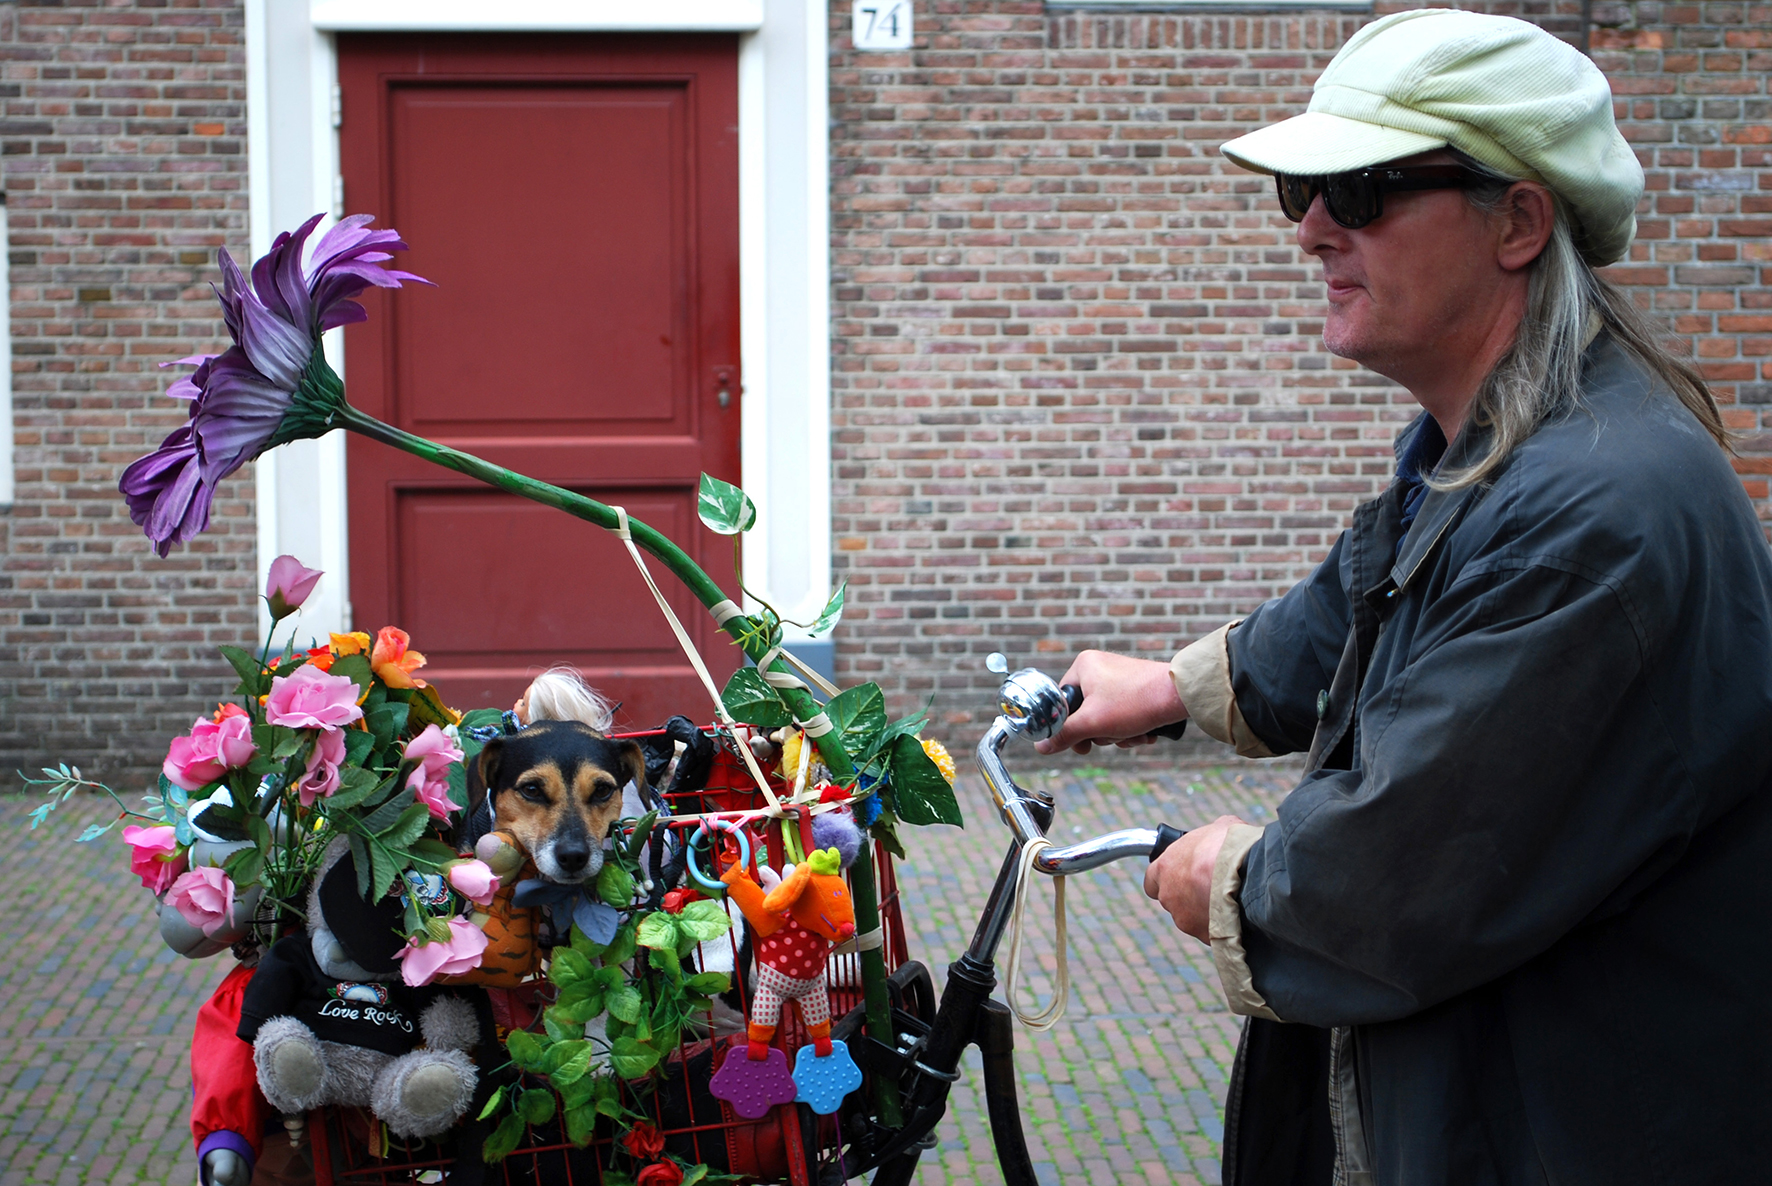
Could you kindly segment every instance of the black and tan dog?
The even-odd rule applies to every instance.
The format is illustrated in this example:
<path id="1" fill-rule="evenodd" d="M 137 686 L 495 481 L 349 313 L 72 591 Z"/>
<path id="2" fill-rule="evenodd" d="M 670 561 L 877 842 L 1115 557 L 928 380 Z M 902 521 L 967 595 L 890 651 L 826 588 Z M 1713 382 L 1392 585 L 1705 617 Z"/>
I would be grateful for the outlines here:
<path id="1" fill-rule="evenodd" d="M 488 741 L 470 772 L 470 805 L 482 819 L 489 813 L 477 810 L 484 800 L 496 829 L 514 836 L 544 879 L 565 885 L 594 879 L 602 869 L 604 841 L 622 809 L 621 787 L 631 779 L 642 792 L 646 785 L 645 757 L 637 741 L 609 739 L 579 722 L 537 721 L 516 733 Z"/>

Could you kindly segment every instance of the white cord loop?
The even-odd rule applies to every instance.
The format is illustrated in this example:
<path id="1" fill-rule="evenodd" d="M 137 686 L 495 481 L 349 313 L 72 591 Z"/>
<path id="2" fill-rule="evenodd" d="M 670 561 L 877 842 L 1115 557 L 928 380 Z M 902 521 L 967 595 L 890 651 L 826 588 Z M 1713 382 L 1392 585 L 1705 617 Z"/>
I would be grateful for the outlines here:
<path id="1" fill-rule="evenodd" d="M 1052 841 L 1043 837 L 1035 837 L 1023 845 L 1018 858 L 1018 877 L 1009 923 L 1009 952 L 1007 962 L 1006 996 L 1011 1011 L 1031 1031 L 1044 1032 L 1053 1028 L 1063 1015 L 1068 1005 L 1069 986 L 1064 876 L 1055 876 L 1056 962 L 1055 988 L 1052 999 L 1046 1009 L 1036 1014 L 1024 1010 L 1017 1001 L 1017 988 L 1019 983 L 1024 913 L 1029 883 L 1035 876 L 1034 863 L 1042 851 L 1052 846 Z"/>

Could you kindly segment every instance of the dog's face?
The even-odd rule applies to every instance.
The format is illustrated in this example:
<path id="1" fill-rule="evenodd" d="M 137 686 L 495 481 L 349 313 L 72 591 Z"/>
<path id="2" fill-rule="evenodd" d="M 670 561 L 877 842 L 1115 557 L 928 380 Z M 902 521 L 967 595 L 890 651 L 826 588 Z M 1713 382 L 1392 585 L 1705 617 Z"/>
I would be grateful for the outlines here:
<path id="1" fill-rule="evenodd" d="M 635 740 L 611 740 L 578 722 L 540 721 L 513 735 L 489 742 L 478 758 L 480 779 L 491 798 L 498 828 L 511 832 L 532 857 L 543 879 L 568 885 L 597 877 L 603 862 L 602 844 L 621 809 L 621 787 L 631 779 L 639 787 L 645 787 L 644 754 Z"/>

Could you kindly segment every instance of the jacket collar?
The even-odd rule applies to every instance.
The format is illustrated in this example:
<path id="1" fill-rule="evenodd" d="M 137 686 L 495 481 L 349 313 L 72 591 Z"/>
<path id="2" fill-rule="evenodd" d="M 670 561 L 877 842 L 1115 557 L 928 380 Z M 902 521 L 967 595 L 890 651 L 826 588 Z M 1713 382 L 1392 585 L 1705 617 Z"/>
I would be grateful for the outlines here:
<path id="1" fill-rule="evenodd" d="M 1451 491 L 1430 489 L 1406 537 L 1390 573 L 1391 582 L 1399 591 L 1407 588 L 1465 509 L 1486 493 L 1482 486 L 1467 486 Z M 1476 459 L 1487 445 L 1489 430 L 1476 425 L 1467 425 L 1448 448 L 1440 466 L 1442 470 L 1459 468 Z M 1397 439 L 1393 448 L 1400 459 L 1409 441 L 1429 417 L 1424 411 Z"/>

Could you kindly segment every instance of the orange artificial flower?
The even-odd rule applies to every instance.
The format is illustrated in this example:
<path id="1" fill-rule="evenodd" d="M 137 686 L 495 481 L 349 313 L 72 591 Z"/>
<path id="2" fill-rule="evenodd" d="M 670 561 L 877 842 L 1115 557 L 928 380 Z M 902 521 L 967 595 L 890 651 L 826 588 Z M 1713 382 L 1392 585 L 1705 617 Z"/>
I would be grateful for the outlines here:
<path id="1" fill-rule="evenodd" d="M 323 646 L 307 650 L 308 665 L 324 672 L 329 672 L 330 668 L 336 657 L 330 647 Z"/>
<path id="2" fill-rule="evenodd" d="M 409 649 L 410 637 L 405 631 L 395 627 L 390 626 L 381 628 L 376 637 L 371 658 L 372 671 L 390 688 L 422 688 L 426 686 L 424 681 L 413 678 L 410 674 L 426 664 L 426 659 L 422 653 Z"/>
<path id="3" fill-rule="evenodd" d="M 219 703 L 217 711 L 211 716 L 214 722 L 219 723 L 232 716 L 247 716 L 246 710 L 237 704 L 231 703 Z"/>
<path id="4" fill-rule="evenodd" d="M 330 633 L 330 649 L 335 658 L 354 654 L 367 653 L 371 650 L 371 638 L 366 632 L 355 632 L 347 634 Z"/>

